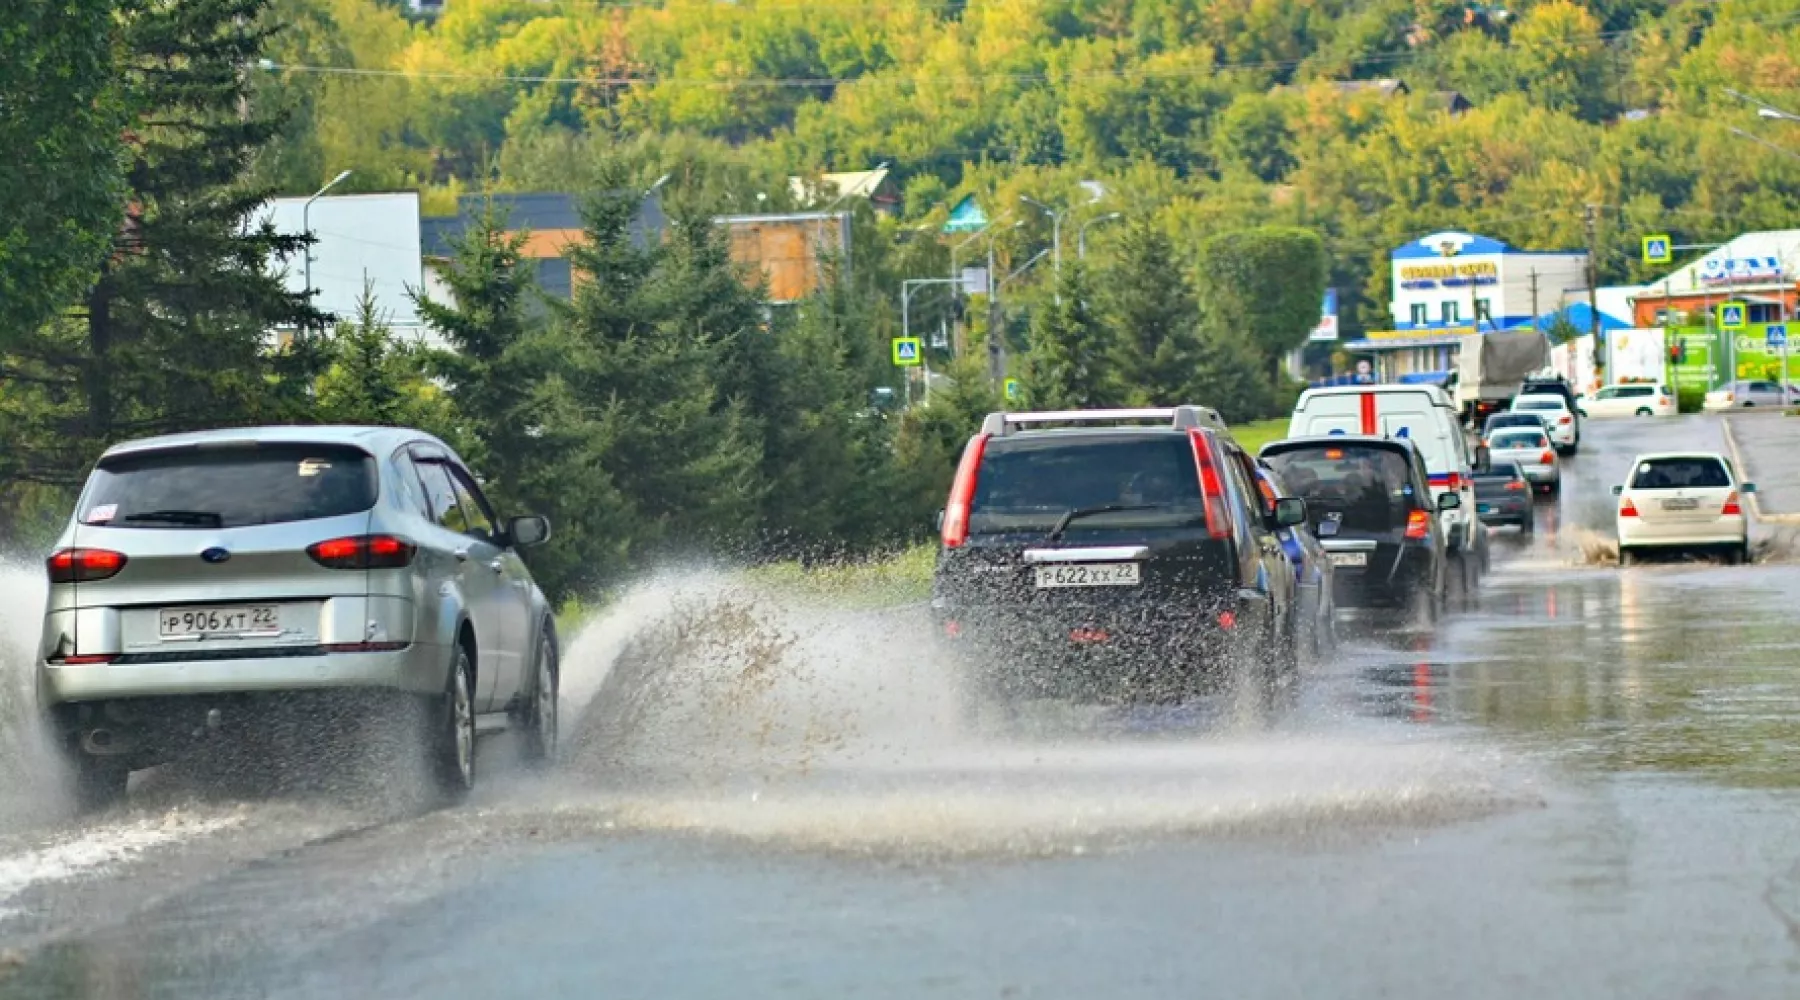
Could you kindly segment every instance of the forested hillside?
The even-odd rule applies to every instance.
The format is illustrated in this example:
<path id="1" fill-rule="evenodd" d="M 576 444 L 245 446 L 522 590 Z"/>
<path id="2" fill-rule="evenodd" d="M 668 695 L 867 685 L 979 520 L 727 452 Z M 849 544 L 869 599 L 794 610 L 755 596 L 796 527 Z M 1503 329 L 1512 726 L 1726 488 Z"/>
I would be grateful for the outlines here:
<path id="1" fill-rule="evenodd" d="M 588 0 L 449 0 L 437 19 L 413 19 L 391 0 L 280 0 L 275 10 L 293 26 L 275 40 L 265 84 L 300 109 L 284 147 L 265 167 L 278 186 L 302 192 L 345 164 L 364 188 L 579 188 L 599 151 L 623 147 L 659 168 L 678 161 L 708 176 L 712 197 L 738 205 L 787 206 L 786 176 L 890 164 L 903 180 L 905 215 L 923 221 L 968 191 L 1005 206 L 1022 193 L 1056 201 L 1088 177 L 1109 182 L 1113 209 L 1155 217 L 1185 254 L 1213 231 L 1265 223 L 1306 225 L 1324 234 L 1351 331 L 1381 321 L 1387 248 L 1445 224 L 1480 230 L 1528 247 L 1584 247 L 1583 205 L 1599 204 L 1605 278 L 1635 277 L 1635 233 L 1666 229 L 1704 240 L 1793 223 L 1800 207 L 1800 163 L 1729 132 L 1734 124 L 1800 151 L 1800 125 L 1762 122 L 1726 88 L 1800 104 L 1800 8 L 1791 1 L 1519 0 L 1503 5 L 1427 0 L 1007 0 L 973 3 L 920 0 L 700 0 L 612 4 Z M 1411 96 L 1332 88 L 1334 81 L 1400 78 Z M 1443 107 L 1453 90 L 1474 106 L 1460 115 Z"/>

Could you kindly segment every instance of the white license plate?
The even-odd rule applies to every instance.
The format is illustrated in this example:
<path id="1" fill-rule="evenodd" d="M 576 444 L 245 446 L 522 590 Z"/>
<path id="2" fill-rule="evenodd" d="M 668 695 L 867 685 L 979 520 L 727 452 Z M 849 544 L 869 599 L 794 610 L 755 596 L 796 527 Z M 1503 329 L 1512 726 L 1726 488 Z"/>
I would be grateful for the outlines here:
<path id="1" fill-rule="evenodd" d="M 1697 510 L 1699 501 L 1694 498 L 1674 498 L 1662 500 L 1662 509 L 1673 511 L 1688 511 Z"/>
<path id="2" fill-rule="evenodd" d="M 281 633 L 280 612 L 278 606 L 247 606 L 163 609 L 159 613 L 159 635 L 164 640 L 185 640 L 219 637 L 275 636 Z"/>
<path id="3" fill-rule="evenodd" d="M 1132 563 L 1087 564 L 1066 564 L 1038 566 L 1035 571 L 1036 587 L 1041 588 L 1116 586 L 1134 586 L 1140 584 L 1140 565 Z"/>
<path id="4" fill-rule="evenodd" d="M 1339 552 L 1330 554 L 1331 561 L 1334 566 L 1362 567 L 1367 565 L 1368 559 L 1367 553 L 1361 552 Z"/>

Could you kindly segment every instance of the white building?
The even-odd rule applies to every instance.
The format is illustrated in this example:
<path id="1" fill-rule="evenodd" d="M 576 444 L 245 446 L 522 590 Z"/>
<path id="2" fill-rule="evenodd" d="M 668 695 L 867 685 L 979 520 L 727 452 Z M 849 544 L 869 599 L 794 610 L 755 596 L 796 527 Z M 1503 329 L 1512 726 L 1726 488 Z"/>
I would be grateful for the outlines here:
<path id="1" fill-rule="evenodd" d="M 429 291 L 422 250 L 419 195 L 412 191 L 319 197 L 306 209 L 307 197 L 274 198 L 257 220 L 269 220 L 282 235 L 302 235 L 309 229 L 316 240 L 311 248 L 310 281 L 315 306 L 342 319 L 354 318 L 366 287 L 391 328 L 401 338 L 426 338 L 428 332 L 413 301 L 413 293 Z M 290 290 L 297 293 L 307 290 L 308 269 L 306 260 L 296 257 L 277 264 Z"/>
<path id="2" fill-rule="evenodd" d="M 1346 350 L 1374 355 L 1378 378 L 1389 381 L 1408 374 L 1447 371 L 1452 369 L 1459 336 L 1531 324 L 1536 318 L 1570 301 L 1586 301 L 1586 254 L 1582 251 L 1525 251 L 1491 238 L 1463 232 L 1448 231 L 1429 234 L 1395 249 L 1391 254 L 1392 279 L 1391 330 L 1368 332 L 1364 339 L 1345 343 Z"/>

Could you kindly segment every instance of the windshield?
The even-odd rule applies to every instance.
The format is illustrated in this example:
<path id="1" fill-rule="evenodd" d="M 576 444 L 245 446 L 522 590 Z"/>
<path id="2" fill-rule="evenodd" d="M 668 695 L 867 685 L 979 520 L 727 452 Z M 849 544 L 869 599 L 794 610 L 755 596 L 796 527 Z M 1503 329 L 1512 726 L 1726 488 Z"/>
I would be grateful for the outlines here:
<path id="1" fill-rule="evenodd" d="M 127 455 L 103 460 L 91 475 L 80 506 L 80 518 L 85 524 L 148 529 L 228 528 L 333 517 L 368 510 L 375 503 L 377 479 L 373 457 L 357 449 L 336 445 L 276 444 L 201 450 L 192 448 Z"/>
<path id="2" fill-rule="evenodd" d="M 1731 477 L 1721 459 L 1705 456 L 1648 459 L 1637 465 L 1630 488 L 1644 490 L 1675 489 L 1726 488 L 1731 485 Z"/>
<path id="3" fill-rule="evenodd" d="M 1192 444 L 1184 435 L 1159 434 L 1152 436 L 1059 438 L 1055 437 L 995 442 L 982 460 L 971 516 L 971 532 L 1052 529 L 1070 512 L 1109 507 L 1133 508 L 1097 512 L 1072 522 L 1069 531 L 1105 526 L 1173 526 L 1205 520 Z"/>
<path id="4" fill-rule="evenodd" d="M 1522 411 L 1556 411 L 1564 409 L 1567 405 L 1561 397 L 1543 396 L 1541 397 L 1526 397 L 1515 400 L 1514 409 Z"/>
<path id="5" fill-rule="evenodd" d="M 1341 521 L 1342 527 L 1353 530 L 1386 531 L 1405 522 L 1414 497 L 1409 464 L 1404 454 L 1394 449 L 1364 445 L 1324 445 L 1279 451 L 1265 457 L 1283 484 L 1308 502 L 1309 517 L 1315 524 L 1325 517 Z"/>
<path id="6" fill-rule="evenodd" d="M 1492 437 L 1490 443 L 1491 449 L 1517 449 L 1546 448 L 1548 444 L 1543 433 L 1539 431 L 1504 431 Z"/>

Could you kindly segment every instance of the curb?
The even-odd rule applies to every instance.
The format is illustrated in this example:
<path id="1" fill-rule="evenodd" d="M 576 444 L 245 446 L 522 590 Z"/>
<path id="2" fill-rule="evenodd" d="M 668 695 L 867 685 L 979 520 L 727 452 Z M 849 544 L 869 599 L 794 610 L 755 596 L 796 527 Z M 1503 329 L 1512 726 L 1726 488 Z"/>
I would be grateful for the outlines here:
<path id="1" fill-rule="evenodd" d="M 1800 524 L 1800 514 L 1765 514 L 1761 506 L 1759 493 L 1750 493 L 1747 497 L 1756 520 L 1776 524 Z M 1749 468 L 1743 459 L 1729 417 L 1721 417 L 1724 437 L 1734 465 L 1738 469 L 1745 475 L 1751 474 Z"/>

